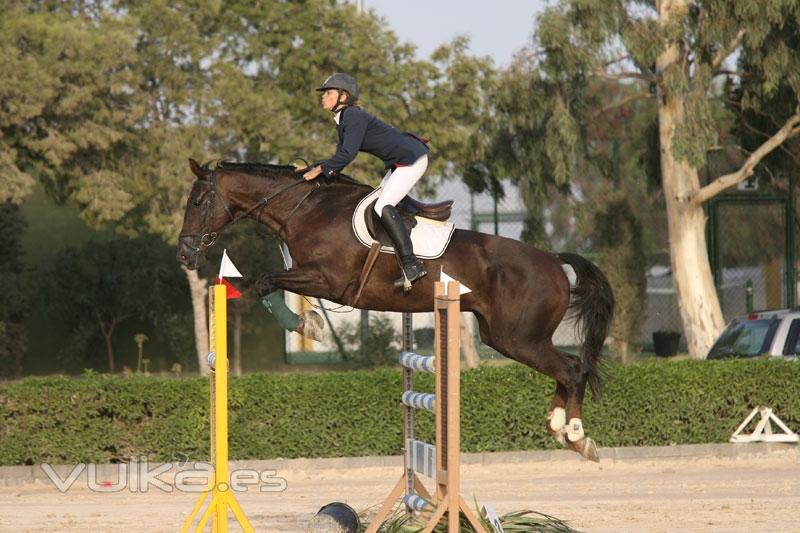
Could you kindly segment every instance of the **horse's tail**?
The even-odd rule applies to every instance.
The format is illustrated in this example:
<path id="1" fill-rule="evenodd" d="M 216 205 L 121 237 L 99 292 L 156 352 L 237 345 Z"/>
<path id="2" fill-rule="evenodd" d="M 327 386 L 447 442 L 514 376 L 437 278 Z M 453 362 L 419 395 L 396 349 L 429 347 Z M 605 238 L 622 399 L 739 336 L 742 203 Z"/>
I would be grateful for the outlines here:
<path id="1" fill-rule="evenodd" d="M 582 345 L 582 367 L 584 375 L 595 397 L 599 397 L 602 389 L 603 379 L 599 363 L 603 346 L 609 331 L 615 305 L 613 293 L 606 277 L 598 267 L 580 255 L 569 253 L 562 253 L 557 256 L 566 264 L 570 265 L 575 271 L 577 282 L 571 290 L 571 300 L 568 308 L 576 313 L 576 330 Z"/>

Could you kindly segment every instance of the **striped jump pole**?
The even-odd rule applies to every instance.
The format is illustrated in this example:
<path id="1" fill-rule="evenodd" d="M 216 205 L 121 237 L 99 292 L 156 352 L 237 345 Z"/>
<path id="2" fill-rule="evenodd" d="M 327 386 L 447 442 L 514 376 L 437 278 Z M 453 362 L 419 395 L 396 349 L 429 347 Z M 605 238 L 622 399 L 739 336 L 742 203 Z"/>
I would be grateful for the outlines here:
<path id="1" fill-rule="evenodd" d="M 211 495 L 211 501 L 201 516 L 194 532 L 203 532 L 210 519 L 213 533 L 228 533 L 228 508 L 232 511 L 235 518 L 246 533 L 254 531 L 232 491 L 229 483 L 228 460 L 228 368 L 227 345 L 227 290 L 225 285 L 217 284 L 209 293 L 209 365 L 212 370 L 210 378 L 210 398 L 211 428 L 210 444 L 211 462 L 214 467 L 214 477 L 203 492 L 181 528 L 181 533 L 187 533 L 191 528 L 206 499 Z"/>
<path id="2" fill-rule="evenodd" d="M 463 513 L 477 533 L 486 533 L 486 529 L 464 501 L 460 493 L 460 289 L 458 282 L 453 281 L 446 283 L 436 281 L 434 299 L 435 327 L 435 353 L 433 357 L 412 353 L 412 329 L 410 312 L 403 315 L 403 349 L 399 358 L 403 371 L 404 391 L 400 400 L 404 407 L 404 472 L 377 513 L 366 533 L 375 533 L 389 514 L 398 500 L 402 500 L 408 512 L 414 512 L 425 519 L 424 533 L 431 533 L 446 512 L 448 516 L 448 533 L 459 533 L 459 512 Z M 414 408 L 435 412 L 436 437 L 433 445 L 417 440 L 414 435 Z M 413 372 L 435 373 L 435 394 L 413 391 Z M 417 474 L 435 480 L 436 488 L 433 495 L 428 491 Z"/>

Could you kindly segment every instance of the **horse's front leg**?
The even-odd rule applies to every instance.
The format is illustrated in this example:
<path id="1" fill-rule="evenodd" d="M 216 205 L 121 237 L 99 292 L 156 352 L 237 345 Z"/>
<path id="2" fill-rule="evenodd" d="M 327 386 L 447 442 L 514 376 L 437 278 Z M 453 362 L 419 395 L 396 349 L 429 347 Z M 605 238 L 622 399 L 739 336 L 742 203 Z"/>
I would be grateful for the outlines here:
<path id="1" fill-rule="evenodd" d="M 286 306 L 283 296 L 277 291 L 281 289 L 299 294 L 323 297 L 329 294 L 329 289 L 324 277 L 318 270 L 310 268 L 300 268 L 286 271 L 265 274 L 256 282 L 256 290 L 261 297 L 263 305 L 273 314 L 280 325 L 288 331 L 294 331 L 313 340 L 321 341 L 323 337 L 324 322 L 316 311 L 310 310 L 298 315 Z"/>
<path id="2" fill-rule="evenodd" d="M 327 298 L 331 297 L 329 284 L 321 270 L 311 266 L 306 267 L 294 268 L 286 271 L 274 272 L 262 275 L 256 283 L 256 289 L 260 296 L 265 296 L 277 290 L 281 289 L 308 296 Z"/>

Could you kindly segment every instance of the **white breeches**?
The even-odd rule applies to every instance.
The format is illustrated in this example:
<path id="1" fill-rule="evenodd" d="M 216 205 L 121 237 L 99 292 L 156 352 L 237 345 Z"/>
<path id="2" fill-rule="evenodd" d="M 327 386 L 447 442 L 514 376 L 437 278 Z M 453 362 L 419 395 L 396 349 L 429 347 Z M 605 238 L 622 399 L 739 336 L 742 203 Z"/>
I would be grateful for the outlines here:
<path id="1" fill-rule="evenodd" d="M 399 167 L 394 170 L 388 170 L 380 185 L 382 189 L 374 208 L 380 218 L 383 208 L 388 205 L 394 206 L 406 196 L 423 175 L 427 168 L 428 162 L 428 155 L 423 155 L 411 165 Z"/>

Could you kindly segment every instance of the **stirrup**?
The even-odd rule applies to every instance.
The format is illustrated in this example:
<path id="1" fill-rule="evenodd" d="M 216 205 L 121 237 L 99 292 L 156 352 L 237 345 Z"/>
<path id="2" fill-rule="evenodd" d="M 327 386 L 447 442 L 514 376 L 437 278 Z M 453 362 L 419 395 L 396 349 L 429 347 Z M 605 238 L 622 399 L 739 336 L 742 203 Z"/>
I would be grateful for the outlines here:
<path id="1" fill-rule="evenodd" d="M 427 271 L 425 270 L 424 266 L 420 260 L 415 258 L 414 263 L 401 264 L 401 277 L 395 281 L 394 286 L 397 287 L 403 287 L 404 291 L 409 291 L 412 287 L 412 283 L 427 275 Z"/>

